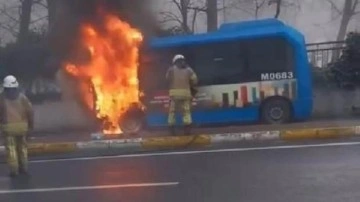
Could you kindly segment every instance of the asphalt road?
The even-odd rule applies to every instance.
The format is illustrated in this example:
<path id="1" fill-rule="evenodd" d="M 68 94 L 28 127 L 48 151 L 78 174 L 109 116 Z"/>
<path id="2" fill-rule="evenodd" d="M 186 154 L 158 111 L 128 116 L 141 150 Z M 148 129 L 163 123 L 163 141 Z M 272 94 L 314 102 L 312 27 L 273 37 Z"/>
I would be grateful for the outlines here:
<path id="1" fill-rule="evenodd" d="M 193 150 L 169 152 L 133 154 L 109 157 L 93 157 L 57 160 L 33 160 L 30 165 L 31 171 L 31 177 L 22 177 L 12 180 L 7 176 L 6 165 L 0 164 L 0 201 L 15 202 L 48 202 L 64 201 L 71 202 L 85 201 L 90 202 L 117 202 L 121 201 L 142 202 L 197 202 L 201 201 L 208 202 L 235 202 L 239 201 L 294 202 L 314 201 L 319 202 L 359 201 L 360 195 L 359 189 L 360 185 L 360 143 L 359 138 L 335 143 L 325 142 L 315 142 L 287 144 L 276 142 L 266 146 L 258 144 L 253 145 L 231 146 L 224 148 L 208 148 L 208 150 Z"/>

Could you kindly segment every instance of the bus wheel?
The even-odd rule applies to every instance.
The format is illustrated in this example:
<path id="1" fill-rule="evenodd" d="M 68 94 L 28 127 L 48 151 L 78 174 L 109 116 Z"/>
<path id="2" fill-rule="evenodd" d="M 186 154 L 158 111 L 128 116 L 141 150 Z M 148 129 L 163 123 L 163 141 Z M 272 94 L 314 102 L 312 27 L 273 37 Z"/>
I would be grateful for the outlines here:
<path id="1" fill-rule="evenodd" d="M 143 110 L 136 104 L 134 103 L 128 110 L 123 117 L 120 122 L 119 125 L 125 135 L 138 135 L 144 127 L 144 120 L 145 114 Z"/>
<path id="2" fill-rule="evenodd" d="M 120 127 L 125 135 L 138 135 L 141 131 L 143 128 L 143 122 L 141 118 L 134 116 L 128 116 L 130 117 L 126 117 L 121 121 L 120 126 Z"/>
<path id="3" fill-rule="evenodd" d="M 280 124 L 285 123 L 290 121 L 292 117 L 291 106 L 290 102 L 288 100 L 278 97 L 280 98 L 271 98 L 264 103 L 261 108 L 261 117 L 264 122 L 268 124 Z"/>

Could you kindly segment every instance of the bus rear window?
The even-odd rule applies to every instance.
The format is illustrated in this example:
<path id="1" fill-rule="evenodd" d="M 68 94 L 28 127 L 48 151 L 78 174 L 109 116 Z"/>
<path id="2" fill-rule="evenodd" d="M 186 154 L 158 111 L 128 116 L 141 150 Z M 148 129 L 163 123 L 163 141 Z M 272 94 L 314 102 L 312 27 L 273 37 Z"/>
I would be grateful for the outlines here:
<path id="1" fill-rule="evenodd" d="M 293 50 L 291 46 L 286 40 L 279 37 L 275 37 L 271 38 L 268 38 L 252 40 L 247 42 L 248 46 L 248 57 L 249 73 L 252 74 L 263 73 L 286 72 L 293 72 L 294 68 Z"/>

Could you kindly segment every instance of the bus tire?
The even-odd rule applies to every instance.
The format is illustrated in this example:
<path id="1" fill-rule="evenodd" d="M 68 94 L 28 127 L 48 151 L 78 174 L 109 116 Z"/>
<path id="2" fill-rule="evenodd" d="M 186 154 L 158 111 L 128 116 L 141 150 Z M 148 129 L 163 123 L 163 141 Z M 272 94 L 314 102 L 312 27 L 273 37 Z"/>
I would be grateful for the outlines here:
<path id="1" fill-rule="evenodd" d="M 138 135 L 143 130 L 145 123 L 144 119 L 145 115 L 143 110 L 141 110 L 135 103 L 125 114 L 121 120 L 119 124 L 120 127 L 124 135 Z"/>
<path id="2" fill-rule="evenodd" d="M 121 129 L 125 136 L 126 135 L 139 135 L 142 130 L 144 126 L 144 122 L 143 121 L 140 117 L 130 116 L 128 117 L 126 117 L 121 121 L 120 126 Z"/>
<path id="3" fill-rule="evenodd" d="M 262 105 L 260 113 L 261 113 L 261 118 L 264 123 L 269 124 L 280 124 L 290 122 L 292 118 L 292 115 L 291 102 L 285 98 L 281 97 L 272 97 L 265 101 Z"/>

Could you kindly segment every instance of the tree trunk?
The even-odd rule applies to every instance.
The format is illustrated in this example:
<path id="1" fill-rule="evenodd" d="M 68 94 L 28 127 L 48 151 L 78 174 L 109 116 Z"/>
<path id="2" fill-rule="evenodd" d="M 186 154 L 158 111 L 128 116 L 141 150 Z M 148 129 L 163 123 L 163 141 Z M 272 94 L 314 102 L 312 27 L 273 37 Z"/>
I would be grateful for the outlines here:
<path id="1" fill-rule="evenodd" d="M 277 20 L 280 14 L 281 10 L 281 8 L 282 0 L 276 0 L 276 12 L 274 17 L 275 17 Z"/>
<path id="2" fill-rule="evenodd" d="M 29 30 L 31 19 L 31 14 L 33 2 L 33 0 L 23 0 L 21 5 L 20 24 L 19 32 L 17 40 L 18 43 L 22 43 L 27 41 L 29 34 Z"/>
<path id="3" fill-rule="evenodd" d="M 353 0 L 345 0 L 343 9 L 342 14 L 340 25 L 337 36 L 336 40 L 339 41 L 344 41 L 346 36 L 348 25 L 353 15 L 354 15 Z M 339 58 L 340 54 L 340 51 L 334 51 L 331 59 L 333 63 L 335 61 Z"/>
<path id="4" fill-rule="evenodd" d="M 348 25 L 350 21 L 351 17 L 349 14 L 344 14 L 342 17 L 340 25 L 337 36 L 336 40 L 339 41 L 343 41 L 345 39 Z"/>
<path id="5" fill-rule="evenodd" d="M 208 32 L 217 30 L 218 24 L 218 17 L 217 4 L 217 0 L 207 0 L 207 30 Z"/>
<path id="6" fill-rule="evenodd" d="M 258 17 L 259 9 L 256 5 L 255 12 L 255 18 L 257 21 Z"/>
<path id="7" fill-rule="evenodd" d="M 57 10 L 58 4 L 57 6 L 59 0 L 47 0 L 48 14 L 48 30 L 51 30 L 53 27 L 55 23 L 57 12 L 56 14 Z"/>
<path id="8" fill-rule="evenodd" d="M 341 41 L 345 39 L 346 34 L 348 25 L 350 21 L 354 11 L 352 7 L 353 3 L 353 0 L 345 0 L 344 6 L 343 9 L 342 16 L 341 20 L 340 25 L 337 36 L 337 41 Z"/>
<path id="9" fill-rule="evenodd" d="M 182 20 L 182 30 L 186 33 L 190 33 L 191 31 L 189 30 L 188 21 L 188 8 L 190 1 L 191 0 L 181 0 L 180 3 L 180 8 L 182 9 L 180 9 Z"/>

